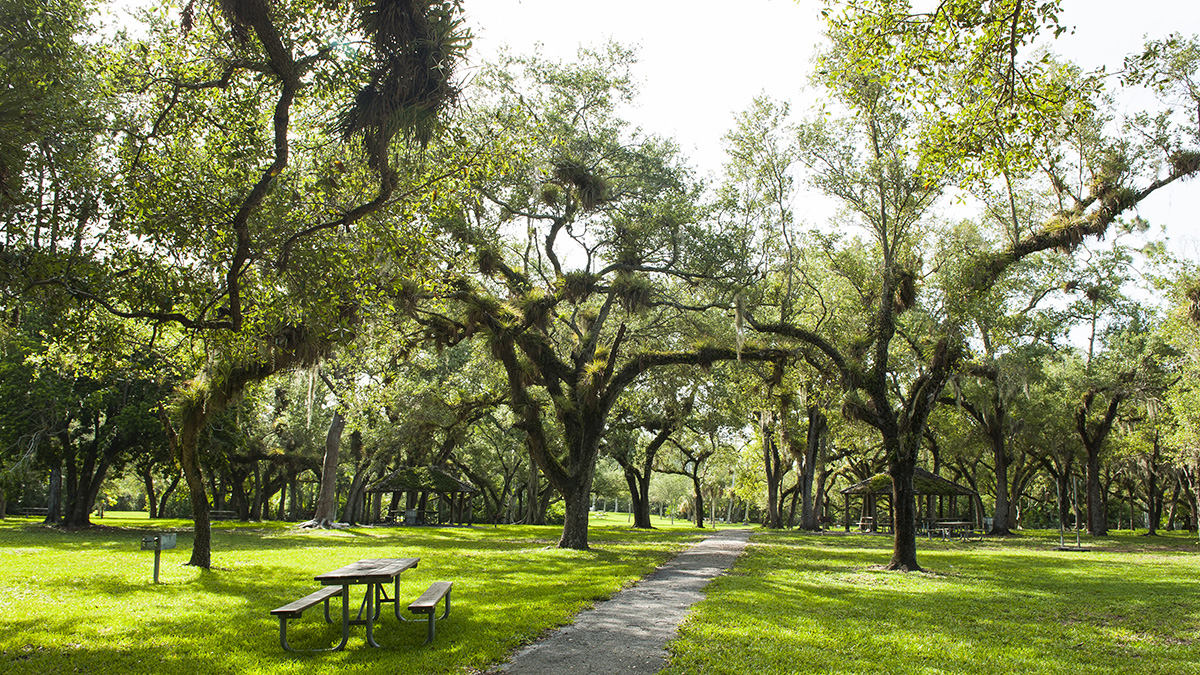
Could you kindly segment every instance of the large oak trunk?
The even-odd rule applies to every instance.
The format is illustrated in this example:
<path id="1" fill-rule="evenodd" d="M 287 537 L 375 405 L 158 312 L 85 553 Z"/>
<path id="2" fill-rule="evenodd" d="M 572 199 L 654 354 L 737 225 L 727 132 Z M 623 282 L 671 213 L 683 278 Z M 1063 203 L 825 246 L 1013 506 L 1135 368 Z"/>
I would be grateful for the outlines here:
<path id="1" fill-rule="evenodd" d="M 995 508 L 992 527 L 989 534 L 996 535 L 1011 535 L 1011 510 L 1009 498 L 1008 456 L 1002 431 L 996 430 L 991 433 L 994 459 L 995 477 Z"/>
<path id="2" fill-rule="evenodd" d="M 199 464 L 198 453 L 199 435 L 208 418 L 207 414 L 198 409 L 193 409 L 185 412 L 178 437 L 180 463 L 183 469 L 185 482 L 188 487 L 194 526 L 194 535 L 192 553 L 187 564 L 207 569 L 211 567 L 211 533 L 210 510 L 206 488 Z"/>
<path id="3" fill-rule="evenodd" d="M 626 464 L 622 466 L 631 498 L 631 510 L 633 518 L 633 527 L 640 529 L 651 529 L 650 512 L 648 493 L 649 489 L 649 480 L 641 480 L 636 470 L 630 465 Z"/>
<path id="4" fill-rule="evenodd" d="M 564 527 L 558 547 L 567 549 L 588 550 L 588 522 L 590 507 L 591 477 L 581 482 L 568 492 L 563 492 L 565 511 Z"/>
<path id="5" fill-rule="evenodd" d="M 1088 533 L 1094 536 L 1105 536 L 1108 531 L 1106 508 L 1100 476 L 1100 448 L 1097 444 L 1087 448 L 1086 482 L 1087 498 L 1087 521 Z"/>
<path id="6" fill-rule="evenodd" d="M 823 452 L 827 427 L 826 416 L 815 406 L 808 406 L 808 424 L 805 451 L 798 483 L 801 501 L 801 513 L 800 528 L 812 531 L 820 529 L 818 509 L 822 486 L 818 486 L 818 494 L 814 497 L 814 482 L 816 478 L 818 463 L 824 464 Z"/>
<path id="7" fill-rule="evenodd" d="M 892 477 L 893 489 L 894 537 L 892 557 L 887 569 L 905 571 L 917 571 L 921 569 L 916 558 L 916 513 L 915 490 L 913 484 L 913 476 L 915 472 L 915 461 L 901 459 L 890 462 L 889 473 Z"/>

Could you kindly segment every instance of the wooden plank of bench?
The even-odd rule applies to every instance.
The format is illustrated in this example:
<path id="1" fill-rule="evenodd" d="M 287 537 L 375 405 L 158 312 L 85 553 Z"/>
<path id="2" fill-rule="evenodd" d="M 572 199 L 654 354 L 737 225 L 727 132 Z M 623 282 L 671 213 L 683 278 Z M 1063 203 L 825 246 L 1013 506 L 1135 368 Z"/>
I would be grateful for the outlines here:
<path id="1" fill-rule="evenodd" d="M 452 587 L 452 582 L 435 582 L 418 598 L 411 603 L 408 608 L 410 612 L 428 614 L 428 625 L 427 638 L 423 644 L 428 644 L 432 642 L 435 636 L 435 625 L 438 618 L 445 619 L 450 614 L 451 601 L 450 594 Z M 445 596 L 445 610 L 441 617 L 437 617 L 435 604 Z"/>
<path id="2" fill-rule="evenodd" d="M 420 597 L 412 602 L 408 608 L 410 612 L 417 613 L 432 613 L 438 601 L 450 591 L 452 586 L 452 582 L 434 582 Z"/>
<path id="3" fill-rule="evenodd" d="M 271 614 L 288 618 L 299 618 L 303 611 L 321 602 L 342 594 L 343 586 L 326 586 L 302 598 L 281 607 L 271 610 Z"/>

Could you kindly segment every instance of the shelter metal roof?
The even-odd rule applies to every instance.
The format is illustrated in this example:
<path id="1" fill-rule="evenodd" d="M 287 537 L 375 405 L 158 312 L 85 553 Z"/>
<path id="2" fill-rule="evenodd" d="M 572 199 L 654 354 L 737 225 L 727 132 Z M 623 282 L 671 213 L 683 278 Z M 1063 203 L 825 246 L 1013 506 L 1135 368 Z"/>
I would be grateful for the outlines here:
<path id="1" fill-rule="evenodd" d="M 444 471 L 435 467 L 409 467 L 399 469 L 366 488 L 366 492 L 389 492 L 422 491 L 449 493 L 473 493 L 479 491 L 475 486 L 455 478 Z"/>
<path id="2" fill-rule="evenodd" d="M 977 495 L 976 491 L 964 486 L 959 485 L 918 467 L 915 471 L 913 481 L 916 494 L 921 495 Z M 890 475 L 886 473 L 880 473 L 868 479 L 841 490 L 842 494 L 850 495 L 871 494 L 892 494 L 892 480 Z"/>

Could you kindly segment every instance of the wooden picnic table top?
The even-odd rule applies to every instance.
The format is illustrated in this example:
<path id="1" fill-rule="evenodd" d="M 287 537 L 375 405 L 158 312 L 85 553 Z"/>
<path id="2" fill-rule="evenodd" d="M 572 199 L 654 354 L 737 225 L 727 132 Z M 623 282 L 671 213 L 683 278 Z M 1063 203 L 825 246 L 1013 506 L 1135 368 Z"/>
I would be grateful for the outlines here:
<path id="1" fill-rule="evenodd" d="M 389 581 L 407 569 L 416 568 L 420 558 L 388 558 L 386 559 L 364 559 L 329 572 L 316 576 L 315 580 L 326 585 L 336 585 L 378 583 Z"/>

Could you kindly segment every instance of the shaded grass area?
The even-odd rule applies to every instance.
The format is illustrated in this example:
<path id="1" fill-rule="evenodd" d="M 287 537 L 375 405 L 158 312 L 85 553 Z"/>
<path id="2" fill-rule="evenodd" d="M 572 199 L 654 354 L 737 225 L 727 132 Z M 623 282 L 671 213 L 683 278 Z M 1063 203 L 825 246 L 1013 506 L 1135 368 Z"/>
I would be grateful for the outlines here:
<path id="1" fill-rule="evenodd" d="M 471 672 L 502 660 L 508 652 L 553 627 L 568 622 L 577 611 L 633 582 L 703 535 L 689 530 L 642 532 L 615 525 L 593 527 L 591 551 L 557 550 L 560 527 L 397 528 L 370 527 L 331 531 L 300 531 L 284 523 L 216 523 L 213 530 L 213 571 L 185 566 L 191 547 L 190 521 L 142 520 L 108 512 L 99 528 L 71 533 L 44 527 L 31 517 L 0 521 L 0 566 L 5 584 L 0 592 L 0 671 L 7 675 L 63 673 L 250 673 Z M 269 612 L 320 587 L 312 577 L 362 558 L 420 557 L 420 566 L 400 576 L 402 605 L 417 597 L 433 580 L 455 582 L 453 614 L 439 623 L 436 643 L 424 648 L 425 621 L 398 624 L 389 607 L 374 634 L 385 650 L 365 647 L 363 627 L 352 627 L 350 643 L 344 652 L 307 655 L 289 655 L 278 644 L 278 622 Z M 326 647 L 336 643 L 341 627 L 325 625 L 319 605 L 289 626 L 289 640 L 295 647 Z M 176 530 L 179 548 L 162 552 L 161 585 L 152 585 L 153 553 L 138 550 L 141 535 Z M 351 607 L 357 611 L 362 586 Z"/>
<path id="2" fill-rule="evenodd" d="M 901 574 L 878 569 L 890 557 L 891 541 L 888 537 L 817 535 L 790 533 L 757 534 L 731 574 L 716 580 L 670 647 L 673 657 L 666 673 L 993 674 L 1200 674 L 1200 562 L 1194 537 L 1121 535 L 1084 542 L 1087 552 L 1057 552 L 1058 532 L 1027 533 L 1018 537 L 980 542 L 919 542 L 919 559 L 927 573 Z"/>

